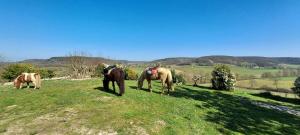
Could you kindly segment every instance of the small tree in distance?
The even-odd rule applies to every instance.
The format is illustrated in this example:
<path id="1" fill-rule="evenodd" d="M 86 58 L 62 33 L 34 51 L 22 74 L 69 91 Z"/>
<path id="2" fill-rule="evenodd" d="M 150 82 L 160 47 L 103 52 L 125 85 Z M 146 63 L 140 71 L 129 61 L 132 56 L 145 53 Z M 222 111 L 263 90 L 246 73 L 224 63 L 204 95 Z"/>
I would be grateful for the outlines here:
<path id="1" fill-rule="evenodd" d="M 83 52 L 74 52 L 69 54 L 67 59 L 68 61 L 69 66 L 71 71 L 71 77 L 75 78 L 80 79 L 92 76 L 93 63 L 90 61 L 89 60 L 89 55 L 87 53 Z"/>
<path id="2" fill-rule="evenodd" d="M 229 67 L 225 65 L 217 65 L 212 72 L 212 85 L 213 89 L 220 90 L 234 90 L 236 81 L 236 77 L 234 75 L 231 71 Z"/>
<path id="3" fill-rule="evenodd" d="M 300 95 L 300 77 L 299 77 L 295 80 L 294 85 L 294 87 L 292 89 L 296 95 L 297 94 L 299 97 Z"/>

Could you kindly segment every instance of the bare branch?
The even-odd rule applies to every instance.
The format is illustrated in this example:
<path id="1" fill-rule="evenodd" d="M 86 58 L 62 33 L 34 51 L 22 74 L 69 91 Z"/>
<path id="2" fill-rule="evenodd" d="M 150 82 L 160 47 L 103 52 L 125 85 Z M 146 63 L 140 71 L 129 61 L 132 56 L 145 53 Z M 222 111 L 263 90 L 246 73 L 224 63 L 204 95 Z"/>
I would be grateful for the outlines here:
<path id="1" fill-rule="evenodd" d="M 67 58 L 71 71 L 71 76 L 74 78 L 78 78 L 78 79 L 90 77 L 95 73 L 95 70 L 98 64 L 101 63 L 97 58 L 91 57 L 91 55 L 87 53 L 83 52 L 72 52 L 74 53 L 70 53 Z"/>

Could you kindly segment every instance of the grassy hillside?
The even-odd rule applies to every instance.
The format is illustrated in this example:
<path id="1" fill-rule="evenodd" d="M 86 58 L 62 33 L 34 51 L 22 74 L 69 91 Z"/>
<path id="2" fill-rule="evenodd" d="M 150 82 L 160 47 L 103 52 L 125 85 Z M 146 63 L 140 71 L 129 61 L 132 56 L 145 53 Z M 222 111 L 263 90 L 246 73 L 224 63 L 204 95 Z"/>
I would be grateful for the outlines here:
<path id="1" fill-rule="evenodd" d="M 245 67 L 245 64 L 249 66 L 269 67 L 276 67 L 285 64 L 299 65 L 300 63 L 300 58 L 286 57 L 259 57 L 255 56 L 251 57 L 252 56 L 247 57 L 243 57 L 225 56 L 206 56 L 202 57 L 195 58 L 191 57 L 186 57 L 168 58 L 156 60 L 153 62 L 160 62 L 167 65 L 189 65 L 194 64 L 201 65 L 205 65 L 207 66 L 219 63 L 225 64 L 236 65 L 244 65 Z"/>
<path id="2" fill-rule="evenodd" d="M 300 134 L 300 117 L 280 112 L 259 107 L 250 103 L 254 101 L 267 102 L 271 104 L 276 104 L 285 105 L 299 110 L 300 106 L 297 102 L 282 102 L 269 99 L 263 98 L 247 91 L 240 90 L 233 92 L 220 92 L 208 89 L 204 87 L 198 88 L 187 86 L 177 87 L 175 92 L 173 92 L 168 96 L 159 94 L 160 84 L 154 82 L 154 93 L 150 93 L 142 90 L 139 91 L 135 90 L 136 81 L 126 81 L 126 93 L 124 97 L 119 97 L 112 93 L 103 91 L 101 80 L 96 80 L 74 81 L 45 81 L 42 89 L 38 90 L 28 89 L 16 90 L 11 87 L 5 86 L 0 86 L 0 134 L 92 134 L 105 133 L 132 134 L 142 135 L 151 134 L 212 134 L 264 134 L 277 135 L 286 134 L 293 135 Z"/>

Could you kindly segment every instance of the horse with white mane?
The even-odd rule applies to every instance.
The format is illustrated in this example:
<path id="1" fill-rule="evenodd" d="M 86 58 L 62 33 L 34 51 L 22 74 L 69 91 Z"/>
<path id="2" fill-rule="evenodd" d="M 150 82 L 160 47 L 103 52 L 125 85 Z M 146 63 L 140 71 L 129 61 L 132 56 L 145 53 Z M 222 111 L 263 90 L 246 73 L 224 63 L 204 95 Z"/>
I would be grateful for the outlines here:
<path id="1" fill-rule="evenodd" d="M 17 77 L 14 81 L 14 86 L 18 89 L 22 88 L 23 84 L 25 83 L 27 84 L 27 88 L 29 88 L 29 83 L 33 83 L 34 85 L 34 89 L 41 88 L 41 78 L 40 74 L 36 73 L 23 73 Z"/>
<path id="2" fill-rule="evenodd" d="M 152 80 L 161 80 L 162 86 L 162 94 L 164 93 L 165 85 L 166 84 L 167 84 L 167 88 L 168 92 L 168 94 L 170 90 L 174 91 L 173 82 L 172 74 L 170 70 L 165 68 L 159 67 L 161 66 L 157 66 L 152 68 L 149 67 L 144 70 L 141 74 L 138 80 L 138 85 L 137 89 L 141 89 L 143 87 L 143 83 L 145 79 L 146 79 L 148 83 L 148 87 L 151 93 L 152 91 L 151 79 Z"/>

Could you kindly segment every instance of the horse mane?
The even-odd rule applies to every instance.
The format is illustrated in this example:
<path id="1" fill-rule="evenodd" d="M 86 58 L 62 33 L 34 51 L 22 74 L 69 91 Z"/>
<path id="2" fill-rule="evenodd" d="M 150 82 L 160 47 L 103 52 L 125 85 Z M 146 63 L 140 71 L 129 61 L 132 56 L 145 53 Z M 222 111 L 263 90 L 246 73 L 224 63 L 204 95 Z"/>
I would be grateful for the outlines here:
<path id="1" fill-rule="evenodd" d="M 148 68 L 147 68 L 141 72 L 141 74 L 138 79 L 137 89 L 141 89 L 143 87 L 143 83 L 146 78 L 147 74 L 146 73 Z"/>
<path id="2" fill-rule="evenodd" d="M 25 76 L 22 74 L 18 76 L 17 76 L 14 81 L 14 86 L 19 89 L 21 85 L 21 81 L 23 81 Z M 24 78 L 21 78 L 22 77 Z"/>

